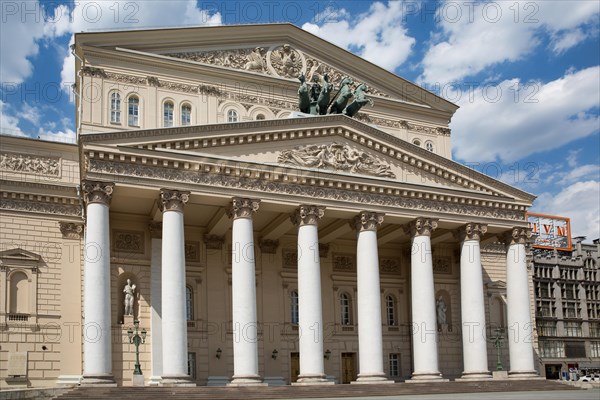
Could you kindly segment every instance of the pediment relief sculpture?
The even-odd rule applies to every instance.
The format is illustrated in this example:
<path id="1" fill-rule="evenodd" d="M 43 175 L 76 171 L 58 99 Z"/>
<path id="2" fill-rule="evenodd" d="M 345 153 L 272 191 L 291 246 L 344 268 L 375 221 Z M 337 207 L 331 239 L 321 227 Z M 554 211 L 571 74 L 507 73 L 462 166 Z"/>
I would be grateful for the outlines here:
<path id="1" fill-rule="evenodd" d="M 315 77 L 321 80 L 326 73 L 329 77 L 329 82 L 338 90 L 347 74 L 316 58 L 304 53 L 288 44 L 282 44 L 269 47 L 261 47 L 221 50 L 169 53 L 163 56 L 183 59 L 202 63 L 235 69 L 261 73 L 283 78 L 296 79 L 303 73 L 310 83 Z M 390 96 L 374 88 L 369 87 L 370 94 L 382 97 L 389 98 Z M 356 78 L 350 77 L 359 86 L 364 83 Z"/>
<path id="2" fill-rule="evenodd" d="M 334 142 L 330 144 L 312 145 L 306 145 L 298 146 L 290 150 L 282 151 L 278 158 L 279 163 L 296 165 L 306 167 L 332 169 L 336 171 L 344 171 L 361 174 L 384 177 L 395 178 L 395 174 L 391 171 L 390 166 L 381 163 L 371 155 L 363 151 L 358 151 L 346 145 Z"/>

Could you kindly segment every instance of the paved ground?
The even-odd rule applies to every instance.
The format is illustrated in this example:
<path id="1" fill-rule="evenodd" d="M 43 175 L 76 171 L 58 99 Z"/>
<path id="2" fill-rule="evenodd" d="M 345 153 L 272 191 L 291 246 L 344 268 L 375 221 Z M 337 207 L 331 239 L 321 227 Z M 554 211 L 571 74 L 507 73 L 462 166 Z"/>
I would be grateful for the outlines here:
<path id="1" fill-rule="evenodd" d="M 557 390 L 551 391 L 506 392 L 470 393 L 466 393 L 426 395 L 408 395 L 376 397 L 354 397 L 344 398 L 344 400 L 441 400 L 600 400 L 600 389 L 588 389 L 590 390 L 570 391 Z M 302 399 L 305 400 L 339 400 L 339 398 L 320 398 L 318 399 Z"/>

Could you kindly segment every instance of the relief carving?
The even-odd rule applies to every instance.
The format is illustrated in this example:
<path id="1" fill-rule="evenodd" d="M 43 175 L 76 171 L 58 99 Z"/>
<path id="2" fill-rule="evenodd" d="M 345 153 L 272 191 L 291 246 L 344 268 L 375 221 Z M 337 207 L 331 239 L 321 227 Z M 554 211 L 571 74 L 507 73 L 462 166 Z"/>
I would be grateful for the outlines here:
<path id="1" fill-rule="evenodd" d="M 0 153 L 0 169 L 13 172 L 28 173 L 52 176 L 58 177 L 60 174 L 60 158 L 52 158 L 33 155 L 29 155 L 12 153 Z"/>
<path id="2" fill-rule="evenodd" d="M 298 265 L 297 263 L 298 259 L 297 260 L 298 256 L 297 249 L 295 248 L 293 249 L 289 248 L 286 248 L 282 249 L 282 264 L 283 268 L 285 268 L 296 269 Z"/>
<path id="3" fill-rule="evenodd" d="M 371 155 L 364 152 L 355 150 L 346 145 L 335 143 L 327 145 L 308 145 L 298 146 L 291 150 L 282 151 L 278 158 L 278 162 L 282 163 L 314 168 L 327 168 L 361 174 L 385 177 L 395 178 L 395 174 L 391 171 L 390 167 L 379 162 Z"/>
<path id="4" fill-rule="evenodd" d="M 144 254 L 144 245 L 145 241 L 143 232 L 131 231 L 125 231 L 113 230 L 113 250 L 120 252 L 135 253 Z"/>
<path id="5" fill-rule="evenodd" d="M 384 274 L 399 274 L 401 270 L 401 264 L 400 259 L 394 258 L 380 258 L 379 263 L 380 273 Z"/>
<path id="6" fill-rule="evenodd" d="M 339 272 L 356 272 L 355 260 L 355 256 L 351 254 L 341 254 L 333 254 L 333 270 Z"/>
<path id="7" fill-rule="evenodd" d="M 199 262 L 200 260 L 200 249 L 199 242 L 186 241 L 184 245 L 185 260 L 191 262 Z"/>
<path id="8" fill-rule="evenodd" d="M 433 272 L 437 274 L 446 274 L 451 275 L 452 273 L 452 267 L 451 258 L 449 257 L 435 257 L 433 260 Z"/>
<path id="9" fill-rule="evenodd" d="M 292 48 L 289 44 L 285 44 L 278 47 L 269 52 L 269 60 L 277 75 L 287 78 L 297 78 L 303 70 L 303 62 L 301 54 L 296 50 Z"/>
<path id="10" fill-rule="evenodd" d="M 81 207 L 76 204 L 69 204 L 51 203 L 12 199 L 0 199 L 0 209 L 23 212 L 30 212 L 34 213 L 58 215 L 71 216 L 81 216 Z"/>
<path id="11" fill-rule="evenodd" d="M 66 222 L 60 221 L 59 224 L 60 230 L 64 238 L 71 239 L 81 239 L 84 227 L 83 223 L 78 223 Z"/>

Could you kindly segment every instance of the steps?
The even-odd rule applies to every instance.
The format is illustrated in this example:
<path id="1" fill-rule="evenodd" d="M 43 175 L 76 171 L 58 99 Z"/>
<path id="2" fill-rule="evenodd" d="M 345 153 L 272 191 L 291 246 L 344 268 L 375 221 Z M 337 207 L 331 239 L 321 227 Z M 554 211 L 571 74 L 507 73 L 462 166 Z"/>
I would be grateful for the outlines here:
<path id="1" fill-rule="evenodd" d="M 94 387 L 81 387 L 55 398 L 59 400 L 75 399 L 98 400 L 102 399 L 159 400 L 167 399 L 194 400 L 210 399 L 215 400 L 242 399 L 246 400 L 257 399 L 265 399 L 342 397 L 383 396 L 423 394 L 528 391 L 559 390 L 580 390 L 554 381 L 540 380 L 518 381 L 460 382 L 410 384 L 376 385 L 356 385 L 312 386 L 245 387 L 230 388 L 226 387 L 207 387 L 201 386 L 190 388 L 140 387 L 114 387 L 110 388 Z"/>

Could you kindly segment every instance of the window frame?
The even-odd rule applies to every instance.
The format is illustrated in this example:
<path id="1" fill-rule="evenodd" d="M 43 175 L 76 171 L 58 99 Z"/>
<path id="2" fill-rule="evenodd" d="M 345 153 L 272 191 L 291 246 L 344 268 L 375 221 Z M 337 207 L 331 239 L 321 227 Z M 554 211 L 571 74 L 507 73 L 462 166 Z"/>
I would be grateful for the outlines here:
<path id="1" fill-rule="evenodd" d="M 229 109 L 228 109 L 226 114 L 227 118 L 227 123 L 232 123 L 239 122 L 239 115 L 237 111 L 235 109 L 231 108 Z"/>
<path id="2" fill-rule="evenodd" d="M 339 296 L 340 314 L 340 321 L 341 325 L 345 326 L 349 326 L 353 325 L 352 304 L 352 299 L 350 295 L 346 292 L 342 292 Z"/>
<path id="3" fill-rule="evenodd" d="M 127 126 L 134 127 L 141 127 L 140 121 L 140 117 L 141 101 L 139 95 L 133 94 L 127 97 Z M 135 105 L 135 111 L 136 112 L 132 113 L 132 107 L 134 99 L 137 103 Z M 132 118 L 134 118 L 134 123 L 132 123 Z"/>
<path id="4" fill-rule="evenodd" d="M 173 127 L 174 126 L 175 116 L 175 111 L 174 102 L 171 100 L 166 100 L 163 102 L 162 111 L 162 122 L 163 122 L 162 126 L 165 128 Z M 167 114 L 167 106 L 170 106 L 170 114 Z"/>
<path id="5" fill-rule="evenodd" d="M 181 126 L 191 126 L 192 124 L 192 107 L 190 103 L 186 102 L 185 102 L 181 104 L 180 109 L 180 122 Z M 188 123 L 184 123 L 184 117 L 187 114 L 189 118 L 186 122 Z M 184 112 L 184 109 L 189 110 L 189 115 L 188 113 Z"/>
<path id="6" fill-rule="evenodd" d="M 121 94 L 117 91 L 111 91 L 109 95 L 109 118 L 111 124 L 116 124 L 120 125 L 122 123 L 121 120 L 122 105 L 121 104 Z M 117 104 L 115 107 L 115 102 Z"/>

